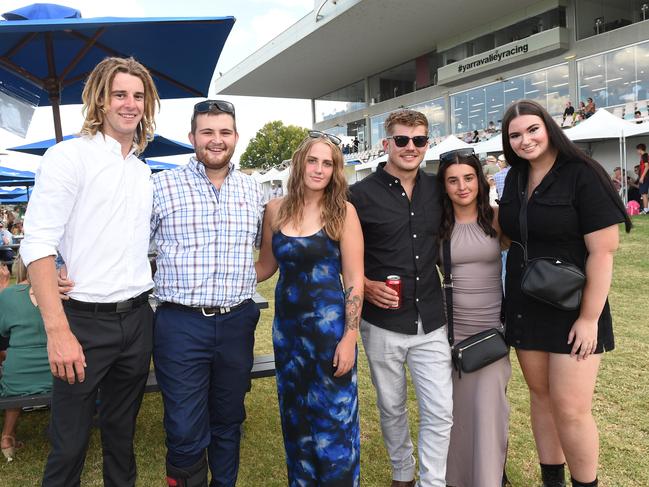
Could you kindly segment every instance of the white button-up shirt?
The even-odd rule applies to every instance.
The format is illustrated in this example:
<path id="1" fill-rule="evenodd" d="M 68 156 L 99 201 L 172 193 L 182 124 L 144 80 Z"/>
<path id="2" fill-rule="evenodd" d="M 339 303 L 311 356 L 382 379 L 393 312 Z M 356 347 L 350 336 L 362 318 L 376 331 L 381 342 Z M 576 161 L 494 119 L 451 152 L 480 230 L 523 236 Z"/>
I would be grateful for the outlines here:
<path id="1" fill-rule="evenodd" d="M 120 144 L 115 140 L 98 132 L 95 136 L 85 136 L 58 143 L 46 152 L 36 176 L 36 184 L 28 205 L 24 225 L 24 239 L 21 244 L 21 256 L 26 265 L 43 257 L 55 255 L 58 250 L 66 263 L 69 277 L 75 284 L 69 295 L 74 299 L 89 302 L 118 302 L 134 297 L 151 288 L 153 284 L 148 258 L 149 228 L 152 206 L 152 188 L 149 167 L 132 153 L 123 159 Z"/>

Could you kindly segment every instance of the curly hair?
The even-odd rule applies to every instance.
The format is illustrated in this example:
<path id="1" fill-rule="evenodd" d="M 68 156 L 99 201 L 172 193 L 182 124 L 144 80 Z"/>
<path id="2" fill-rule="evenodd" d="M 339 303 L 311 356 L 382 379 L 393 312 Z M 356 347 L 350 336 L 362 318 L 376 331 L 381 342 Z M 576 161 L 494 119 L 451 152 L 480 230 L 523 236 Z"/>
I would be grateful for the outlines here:
<path id="1" fill-rule="evenodd" d="M 160 99 L 154 83 L 149 71 L 132 57 L 128 58 L 108 57 L 99 63 L 90 74 L 87 80 L 82 94 L 84 121 L 81 131 L 82 134 L 93 135 L 104 128 L 106 103 L 110 100 L 112 83 L 117 73 L 126 73 L 137 77 L 142 81 L 144 88 L 144 113 L 136 129 L 135 143 L 137 155 L 142 153 L 149 141 L 154 140 L 155 124 L 154 118 L 156 107 L 160 108 Z"/>
<path id="2" fill-rule="evenodd" d="M 442 221 L 440 227 L 440 238 L 443 240 L 450 240 L 454 228 L 455 220 L 453 205 L 446 191 L 445 180 L 446 172 L 451 165 L 456 164 L 464 164 L 474 168 L 478 182 L 477 206 L 478 214 L 477 222 L 486 235 L 493 238 L 497 236 L 497 233 L 493 226 L 494 209 L 490 206 L 489 196 L 490 188 L 481 166 L 480 162 L 476 155 L 473 154 L 468 156 L 462 156 L 456 155 L 454 159 L 445 161 L 441 163 L 437 173 L 437 178 L 440 188 L 440 201 L 442 208 Z"/>
<path id="3" fill-rule="evenodd" d="M 342 235 L 346 213 L 346 204 L 348 193 L 348 184 L 344 174 L 344 162 L 342 152 L 338 146 L 325 137 L 307 137 L 300 144 L 292 156 L 290 175 L 287 184 L 287 193 L 281 202 L 276 222 L 273 231 L 277 231 L 283 226 L 290 222 L 300 224 L 303 218 L 304 200 L 304 184 L 305 170 L 307 157 L 313 145 L 317 143 L 323 143 L 331 149 L 333 164 L 333 173 L 331 179 L 325 188 L 323 197 L 320 203 L 321 215 L 321 220 L 324 224 L 325 231 L 332 240 L 339 241 Z"/>
<path id="4" fill-rule="evenodd" d="M 586 154 L 570 140 L 546 110 L 537 102 L 530 100 L 520 100 L 511 104 L 505 113 L 502 122 L 502 145 L 506 160 L 512 167 L 529 164 L 527 160 L 523 159 L 514 152 L 509 139 L 509 126 L 513 119 L 522 115 L 533 115 L 541 118 L 548 134 L 549 144 L 572 163 L 582 163 L 593 170 L 607 193 L 621 212 L 625 220 L 625 228 L 628 233 L 633 226 L 622 200 L 617 193 L 609 176 L 600 164 Z"/>

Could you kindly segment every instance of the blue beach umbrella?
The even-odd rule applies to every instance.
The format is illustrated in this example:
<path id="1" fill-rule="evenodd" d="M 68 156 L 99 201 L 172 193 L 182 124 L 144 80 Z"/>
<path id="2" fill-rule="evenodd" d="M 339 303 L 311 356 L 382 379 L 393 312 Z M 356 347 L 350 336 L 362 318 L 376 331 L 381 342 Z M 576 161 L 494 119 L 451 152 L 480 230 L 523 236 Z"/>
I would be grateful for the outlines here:
<path id="1" fill-rule="evenodd" d="M 32 186 L 36 174 L 30 171 L 26 171 L 18 170 L 6 167 L 0 166 L 0 186 L 16 186 L 21 185 L 17 183 L 25 183 L 22 185 L 31 185 L 29 184 L 24 184 L 31 182 Z"/>
<path id="2" fill-rule="evenodd" d="M 143 159 L 153 157 L 161 157 L 193 153 L 194 149 L 191 145 L 180 142 L 155 134 L 154 139 L 149 142 L 144 152 L 139 157 Z M 57 143 L 55 139 L 48 139 L 11 148 L 8 148 L 8 150 L 41 156 L 52 146 Z M 67 140 L 76 137 L 76 135 L 65 135 L 62 140 Z"/>
<path id="3" fill-rule="evenodd" d="M 0 204 L 27 203 L 29 200 L 32 190 L 31 186 L 30 188 L 17 188 L 10 190 L 0 188 Z M 1 185 L 5 183 L 0 183 Z"/>
<path id="4" fill-rule="evenodd" d="M 84 82 L 96 64 L 107 56 L 127 57 L 132 56 L 149 69 L 162 99 L 206 96 L 217 61 L 235 21 L 234 17 L 188 18 L 177 17 L 169 18 L 64 18 L 76 14 L 68 9 L 58 10 L 50 6 L 44 11 L 37 4 L 2 15 L 6 20 L 0 22 L 0 89 L 35 105 L 52 106 L 56 140 L 63 140 L 59 109 L 60 104 L 80 104 Z"/>
<path id="5" fill-rule="evenodd" d="M 148 159 L 146 159 L 146 162 L 154 173 L 169 169 L 173 169 L 177 167 L 179 167 L 175 164 L 165 162 Z"/>

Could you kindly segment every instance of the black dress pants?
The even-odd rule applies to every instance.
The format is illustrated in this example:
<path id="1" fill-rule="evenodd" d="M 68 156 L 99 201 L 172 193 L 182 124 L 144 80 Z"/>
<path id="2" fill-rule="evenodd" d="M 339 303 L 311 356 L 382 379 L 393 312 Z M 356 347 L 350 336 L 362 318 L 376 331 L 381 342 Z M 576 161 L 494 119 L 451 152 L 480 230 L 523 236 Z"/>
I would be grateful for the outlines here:
<path id="1" fill-rule="evenodd" d="M 126 313 L 113 313 L 80 311 L 63 305 L 72 331 L 82 346 L 87 364 L 84 383 L 71 384 L 59 379 L 54 379 L 50 426 L 51 450 L 47 460 L 42 487 L 74 487 L 79 486 L 99 391 L 101 395 L 98 408 L 103 454 L 103 478 L 105 487 L 130 487 L 135 485 L 136 469 L 133 442 L 137 415 L 140 407 L 149 370 L 152 347 L 152 333 L 153 313 L 149 304 L 144 304 Z"/>

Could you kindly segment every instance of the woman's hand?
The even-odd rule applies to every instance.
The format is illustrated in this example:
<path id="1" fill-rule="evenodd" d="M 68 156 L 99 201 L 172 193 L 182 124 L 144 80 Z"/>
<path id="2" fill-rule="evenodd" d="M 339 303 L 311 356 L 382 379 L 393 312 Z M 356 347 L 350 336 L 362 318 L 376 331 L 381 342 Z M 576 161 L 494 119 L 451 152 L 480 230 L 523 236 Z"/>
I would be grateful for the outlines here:
<path id="1" fill-rule="evenodd" d="M 589 320 L 581 317 L 576 320 L 571 329 L 568 336 L 568 344 L 572 344 L 571 357 L 576 357 L 578 361 L 586 359 L 590 355 L 595 352 L 597 347 L 598 325 L 598 320 Z"/>
<path id="2" fill-rule="evenodd" d="M 341 377 L 350 371 L 355 364 L 356 356 L 356 333 L 347 333 L 339 342 L 334 353 L 333 366 L 335 368 L 334 377 Z"/>

